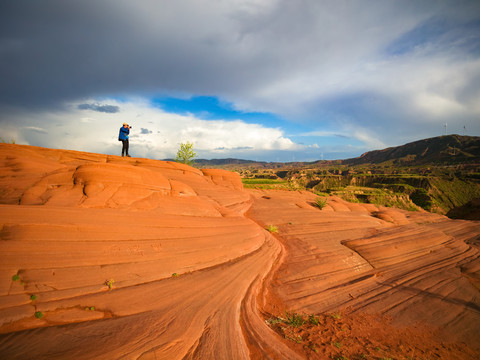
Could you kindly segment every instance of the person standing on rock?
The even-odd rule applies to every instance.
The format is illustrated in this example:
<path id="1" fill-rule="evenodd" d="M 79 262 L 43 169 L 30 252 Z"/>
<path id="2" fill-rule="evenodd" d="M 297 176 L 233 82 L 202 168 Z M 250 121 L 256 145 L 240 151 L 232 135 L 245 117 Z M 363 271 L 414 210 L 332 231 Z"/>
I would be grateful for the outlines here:
<path id="1" fill-rule="evenodd" d="M 122 157 L 124 156 L 131 157 L 128 152 L 129 150 L 129 134 L 131 127 L 127 123 L 123 123 L 123 125 L 120 129 L 119 134 L 119 141 L 122 141 Z"/>

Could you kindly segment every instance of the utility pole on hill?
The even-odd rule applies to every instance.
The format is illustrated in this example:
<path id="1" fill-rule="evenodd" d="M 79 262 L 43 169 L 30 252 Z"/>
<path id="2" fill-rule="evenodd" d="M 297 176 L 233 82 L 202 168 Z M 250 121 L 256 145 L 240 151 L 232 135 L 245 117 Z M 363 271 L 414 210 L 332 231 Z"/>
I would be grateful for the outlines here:
<path id="1" fill-rule="evenodd" d="M 447 124 L 446 122 L 444 126 L 445 130 L 445 135 L 447 135 Z"/>

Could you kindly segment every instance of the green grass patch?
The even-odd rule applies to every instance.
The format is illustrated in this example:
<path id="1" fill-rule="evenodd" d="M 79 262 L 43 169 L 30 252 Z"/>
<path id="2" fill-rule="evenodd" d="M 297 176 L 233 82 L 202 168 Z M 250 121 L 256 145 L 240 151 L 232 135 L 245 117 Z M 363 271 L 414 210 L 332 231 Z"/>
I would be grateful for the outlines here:
<path id="1" fill-rule="evenodd" d="M 295 327 L 299 327 L 306 323 L 305 322 L 304 318 L 300 315 L 294 312 L 290 313 L 286 312 L 286 319 L 285 323 L 288 325 L 294 326 Z"/>
<path id="2" fill-rule="evenodd" d="M 251 189 L 274 190 L 286 190 L 293 191 L 301 189 L 305 189 L 290 181 L 283 180 L 279 179 L 274 179 L 252 178 L 243 178 L 242 181 L 244 188 Z"/>
<path id="3" fill-rule="evenodd" d="M 278 233 L 278 227 L 274 225 L 268 225 L 266 228 L 266 230 L 272 233 Z"/>
<path id="4" fill-rule="evenodd" d="M 43 318 L 44 314 L 40 311 L 36 311 L 38 312 L 35 312 L 34 316 L 39 319 Z"/>
<path id="5" fill-rule="evenodd" d="M 253 178 L 243 178 L 242 181 L 243 184 L 286 184 L 287 182 L 288 181 L 276 179 Z"/>
<path id="6" fill-rule="evenodd" d="M 309 323 L 313 325 L 319 325 L 320 319 L 314 315 L 309 315 L 308 318 Z"/>

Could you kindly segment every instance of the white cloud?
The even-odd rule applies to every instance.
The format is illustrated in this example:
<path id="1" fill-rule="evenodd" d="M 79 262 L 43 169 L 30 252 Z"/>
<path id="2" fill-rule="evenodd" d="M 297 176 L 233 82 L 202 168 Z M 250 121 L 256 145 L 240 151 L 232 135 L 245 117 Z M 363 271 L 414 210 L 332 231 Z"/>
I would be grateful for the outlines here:
<path id="1" fill-rule="evenodd" d="M 33 114 L 23 111 L 10 114 L 10 119 L 26 125 L 14 129 L 10 128 L 10 134 L 21 140 L 16 142 L 58 148 L 117 154 L 121 148 L 118 141 L 118 132 L 124 121 L 133 126 L 130 134 L 131 152 L 134 156 L 149 157 L 159 159 L 173 157 L 182 142 L 193 141 L 195 149 L 201 157 L 225 156 L 232 152 L 243 152 L 247 156 L 253 152 L 302 150 L 304 146 L 296 144 L 284 135 L 282 131 L 276 128 L 270 128 L 257 124 L 246 123 L 241 120 L 228 121 L 224 120 L 203 120 L 191 115 L 181 115 L 167 112 L 152 106 L 145 100 L 137 98 L 122 102 L 111 99 L 104 99 L 98 106 L 117 106 L 120 110 L 115 113 L 106 113 L 88 109 L 79 109 L 77 102 L 69 104 L 64 111 L 51 112 L 47 111 Z M 43 123 L 43 129 L 29 124 L 28 118 L 34 124 L 39 122 Z M 30 135 L 31 131 L 44 134 L 42 138 Z"/>
<path id="2" fill-rule="evenodd" d="M 23 128 L 24 130 L 33 131 L 37 133 L 46 134 L 49 132 L 45 129 L 35 126 L 24 126 Z"/>

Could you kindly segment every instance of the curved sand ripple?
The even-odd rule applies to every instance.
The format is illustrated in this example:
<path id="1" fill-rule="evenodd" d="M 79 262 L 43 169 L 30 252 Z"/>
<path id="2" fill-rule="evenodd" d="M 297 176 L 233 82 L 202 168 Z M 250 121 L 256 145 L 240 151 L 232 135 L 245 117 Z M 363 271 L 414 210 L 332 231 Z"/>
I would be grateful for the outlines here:
<path id="1" fill-rule="evenodd" d="M 476 348 L 479 340 L 471 336 L 479 330 L 479 295 L 477 287 L 480 269 L 476 244 L 480 231 L 478 222 L 451 221 L 443 217 L 422 213 L 409 213 L 367 205 L 349 204 L 333 197 L 322 211 L 310 206 L 315 196 L 309 193 L 273 191 L 244 191 L 238 175 L 220 170 L 200 170 L 175 163 L 15 145 L 0 144 L 0 257 L 0 354 L 2 358 L 149 359 L 194 359 L 300 358 L 266 325 L 261 312 L 279 315 L 285 309 L 308 313 L 329 311 L 348 306 L 354 311 L 385 312 L 402 324 L 422 320 L 455 334 L 456 338 Z M 263 229 L 270 223 L 281 229 L 275 237 Z M 105 283 L 111 279 L 115 280 L 111 291 Z M 34 312 L 43 312 L 42 319 L 35 318 Z M 18 273 L 19 281 L 11 280 Z"/>

